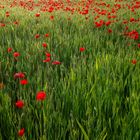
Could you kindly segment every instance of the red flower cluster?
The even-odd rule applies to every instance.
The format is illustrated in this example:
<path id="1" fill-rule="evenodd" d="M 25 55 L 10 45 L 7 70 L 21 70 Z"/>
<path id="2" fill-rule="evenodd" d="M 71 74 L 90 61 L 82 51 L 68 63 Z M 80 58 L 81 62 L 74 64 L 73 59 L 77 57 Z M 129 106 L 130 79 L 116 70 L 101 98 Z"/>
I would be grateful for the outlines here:
<path id="1" fill-rule="evenodd" d="M 139 33 L 136 31 L 134 30 L 128 33 L 125 34 L 131 38 L 131 39 L 138 40 L 139 38 Z"/>
<path id="2" fill-rule="evenodd" d="M 96 27 L 98 27 L 98 28 L 102 26 L 103 24 L 104 26 L 104 21 L 102 20 L 98 21 L 100 22 L 95 22 Z"/>
<path id="3" fill-rule="evenodd" d="M 45 62 L 50 62 L 51 60 L 51 54 L 47 52 L 46 55 L 46 59 L 42 61 Z"/>
<path id="4" fill-rule="evenodd" d="M 20 72 L 16 73 L 15 72 L 14 77 L 15 79 L 20 78 L 24 78 L 25 77 L 24 73 Z"/>

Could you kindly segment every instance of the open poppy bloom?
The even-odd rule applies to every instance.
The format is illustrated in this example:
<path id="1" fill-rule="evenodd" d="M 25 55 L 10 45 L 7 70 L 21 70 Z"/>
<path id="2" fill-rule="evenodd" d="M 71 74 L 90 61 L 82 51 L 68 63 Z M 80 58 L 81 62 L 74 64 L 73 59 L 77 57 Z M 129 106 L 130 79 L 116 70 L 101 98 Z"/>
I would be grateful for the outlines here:
<path id="1" fill-rule="evenodd" d="M 46 97 L 46 93 L 43 91 L 39 91 L 36 96 L 36 100 L 41 101 L 45 99 Z"/>
<path id="2" fill-rule="evenodd" d="M 6 17 L 9 17 L 11 15 L 9 14 L 11 13 L 7 12 L 5 13 Z"/>
<path id="3" fill-rule="evenodd" d="M 16 105 L 17 108 L 23 108 L 24 104 L 25 103 L 21 100 L 18 100 L 15 105 Z"/>
<path id="4" fill-rule="evenodd" d="M 18 135 L 22 137 L 24 135 L 25 131 L 25 129 L 23 128 L 18 131 Z"/>
<path id="5" fill-rule="evenodd" d="M 20 55 L 20 53 L 18 52 L 14 52 L 13 56 L 15 57 L 19 57 Z"/>
<path id="6" fill-rule="evenodd" d="M 84 49 L 86 48 L 82 47 L 79 49 L 81 53 L 82 52 L 86 50 Z"/>
<path id="7" fill-rule="evenodd" d="M 28 80 L 24 79 L 20 81 L 21 86 L 22 85 L 24 85 L 28 84 Z"/>
<path id="8" fill-rule="evenodd" d="M 45 33 L 45 37 L 49 37 L 49 36 L 48 32 L 46 35 Z"/>

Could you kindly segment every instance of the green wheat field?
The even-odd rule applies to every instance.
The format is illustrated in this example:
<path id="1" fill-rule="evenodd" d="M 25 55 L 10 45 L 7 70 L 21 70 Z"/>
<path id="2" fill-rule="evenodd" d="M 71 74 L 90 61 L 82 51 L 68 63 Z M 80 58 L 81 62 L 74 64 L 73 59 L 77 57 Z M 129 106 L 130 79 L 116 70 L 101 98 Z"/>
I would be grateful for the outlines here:
<path id="1" fill-rule="evenodd" d="M 138 0 L 61 0 L 0 0 L 0 140 L 93 140 L 140 140 L 140 1 Z"/>

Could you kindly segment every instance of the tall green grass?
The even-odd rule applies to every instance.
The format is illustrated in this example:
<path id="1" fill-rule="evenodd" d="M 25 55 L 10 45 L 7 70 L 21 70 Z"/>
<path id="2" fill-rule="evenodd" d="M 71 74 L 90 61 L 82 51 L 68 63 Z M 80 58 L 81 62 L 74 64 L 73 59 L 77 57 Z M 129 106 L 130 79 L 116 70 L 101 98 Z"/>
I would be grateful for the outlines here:
<path id="1" fill-rule="evenodd" d="M 131 63 L 132 59 L 138 60 L 140 55 L 138 47 L 135 47 L 138 42 L 130 39 L 122 35 L 123 27 L 120 22 L 112 24 L 110 27 L 113 31 L 110 35 L 107 31 L 107 27 L 96 28 L 91 17 L 89 17 L 89 21 L 86 21 L 84 17 L 76 14 L 71 15 L 60 11 L 51 14 L 45 13 L 41 13 L 41 15 L 38 19 L 34 15 L 37 11 L 29 12 L 16 8 L 12 8 L 10 18 L 4 19 L 4 9 L 1 18 L 8 22 L 13 22 L 18 19 L 20 25 L 6 24 L 6 27 L 0 28 L 0 83 L 3 83 L 4 87 L 0 89 L 0 140 L 13 140 L 20 139 L 17 133 L 21 128 L 25 127 L 25 133 L 22 139 L 33 140 L 62 140 L 66 139 L 71 140 L 76 140 L 80 139 L 87 140 L 140 140 L 140 134 L 140 79 L 139 75 L 140 71 L 140 65 L 139 61 L 134 65 Z M 24 86 L 20 85 L 18 80 L 15 80 L 13 76 L 17 72 L 24 72 L 29 83 Z M 51 59 L 60 61 L 62 65 L 53 65 L 50 63 L 43 63 L 46 51 L 51 52 Z M 42 90 L 47 93 L 47 98 L 41 102 L 36 101 L 36 93 Z M 18 109 L 14 106 L 17 99 L 22 99 L 25 103 L 24 109 Z M 13 52 L 18 51 L 20 54 L 18 61 L 14 61 Z M 42 42 L 46 42 L 48 46 L 46 49 L 42 47 Z M 7 47 L 12 47 L 13 49 L 11 53 L 7 53 Z M 79 51 L 79 47 L 84 47 L 87 49 L 83 52 Z M 54 20 L 50 21 L 49 16 L 54 14 Z M 35 34 L 40 34 L 40 39 L 35 39 Z M 49 32 L 49 37 L 45 39 L 44 35 Z M 130 25 L 130 29 L 135 28 L 133 24 Z M 68 16 L 70 16 L 72 20 L 67 20 Z M 128 43 L 133 44 L 128 47 Z M 128 18 L 130 18 L 128 13 Z"/>

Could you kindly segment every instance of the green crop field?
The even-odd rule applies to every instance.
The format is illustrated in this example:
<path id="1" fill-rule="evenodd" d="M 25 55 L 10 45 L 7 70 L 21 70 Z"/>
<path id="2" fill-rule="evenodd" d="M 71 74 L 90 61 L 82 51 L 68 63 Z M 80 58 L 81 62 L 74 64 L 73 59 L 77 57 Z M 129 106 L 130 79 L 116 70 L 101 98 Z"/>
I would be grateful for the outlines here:
<path id="1" fill-rule="evenodd" d="M 0 0 L 0 140 L 93 140 L 140 140 L 140 0 L 131 0 L 127 1 L 123 0 L 59 0 Z"/>

